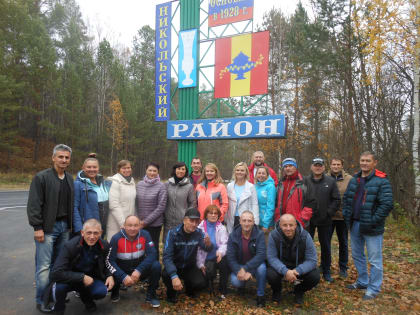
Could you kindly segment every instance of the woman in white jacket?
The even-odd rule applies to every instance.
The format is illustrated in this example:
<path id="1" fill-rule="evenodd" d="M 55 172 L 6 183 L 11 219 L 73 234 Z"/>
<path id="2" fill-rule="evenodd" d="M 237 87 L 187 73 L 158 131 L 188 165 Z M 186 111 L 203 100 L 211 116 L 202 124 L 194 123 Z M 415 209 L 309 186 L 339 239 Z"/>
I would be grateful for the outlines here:
<path id="1" fill-rule="evenodd" d="M 233 179 L 227 186 L 227 190 L 229 205 L 227 213 L 225 217 L 226 226 L 229 234 L 233 231 L 233 227 L 239 224 L 239 218 L 242 213 L 247 210 L 253 213 L 256 225 L 259 226 L 259 212 L 257 192 L 253 184 L 249 182 L 249 171 L 246 162 L 241 162 L 234 166 L 233 175 Z"/>
<path id="2" fill-rule="evenodd" d="M 127 160 L 123 160 L 117 163 L 117 169 L 118 173 L 108 179 L 113 181 L 109 193 L 109 213 L 107 227 L 107 240 L 110 241 L 113 235 L 120 231 L 121 227 L 122 227 L 127 216 L 135 214 L 135 205 L 136 193 L 135 182 L 132 176 L 132 170 L 131 163 Z"/>

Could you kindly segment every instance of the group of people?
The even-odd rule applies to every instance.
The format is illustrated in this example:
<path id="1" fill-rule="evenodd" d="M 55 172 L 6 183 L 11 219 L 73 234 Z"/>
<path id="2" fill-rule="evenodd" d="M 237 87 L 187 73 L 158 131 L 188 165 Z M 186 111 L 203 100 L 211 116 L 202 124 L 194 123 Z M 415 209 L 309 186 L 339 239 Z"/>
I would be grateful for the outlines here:
<path id="1" fill-rule="evenodd" d="M 119 290 L 134 285 L 138 280 L 148 279 L 146 301 L 154 307 L 161 306 L 156 291 L 161 277 L 166 287 L 167 301 L 177 302 L 177 293 L 185 288 L 186 295 L 194 296 L 197 291 L 206 288 L 215 295 L 214 280 L 219 272 L 219 298 L 226 297 L 228 280 L 241 294 L 248 280 L 256 278 L 257 294 L 257 306 L 264 307 L 266 281 L 271 285 L 273 301 L 281 302 L 282 281 L 293 283 L 296 304 L 303 304 L 304 293 L 317 285 L 322 274 L 325 281 L 332 282 L 331 269 L 331 239 L 335 229 L 339 242 L 339 259 L 340 277 L 347 277 L 348 259 L 348 230 L 352 240 L 352 255 L 358 274 L 357 280 L 346 288 L 366 290 L 363 299 L 374 299 L 380 291 L 383 276 L 382 247 L 385 220 L 393 206 L 391 186 L 385 174 L 376 169 L 377 159 L 371 151 L 362 153 L 360 159 L 360 171 L 352 177 L 343 170 L 343 160 L 336 158 L 330 159 L 330 169 L 327 174 L 323 158 L 313 158 L 311 165 L 311 174 L 305 178 L 299 173 L 296 158 L 287 158 L 282 161 L 282 173 L 279 181 L 275 171 L 266 165 L 263 152 L 256 151 L 249 166 L 243 161 L 235 165 L 230 183 L 226 186 L 216 165 L 210 162 L 203 167 L 199 157 L 192 158 L 190 175 L 185 162 L 178 162 L 173 166 L 170 178 L 164 183 L 160 181 L 158 164 L 152 162 L 147 164 L 144 178 L 136 184 L 132 176 L 132 165 L 126 159 L 117 164 L 118 173 L 105 180 L 99 173 L 99 162 L 93 154 L 86 159 L 75 181 L 66 170 L 71 160 L 71 148 L 61 143 L 53 149 L 53 167 L 37 173 L 31 184 L 27 208 L 29 223 L 33 228 L 36 248 L 35 262 L 36 306 L 42 312 L 64 313 L 67 292 L 77 291 L 88 312 L 96 310 L 95 299 L 104 298 L 109 290 L 113 303 L 120 300 Z M 321 264 L 317 266 L 317 255 L 313 239 L 317 230 L 321 251 Z M 163 226 L 163 271 L 159 259 L 159 248 Z M 365 243 L 371 268 L 368 276 L 365 252 Z"/>

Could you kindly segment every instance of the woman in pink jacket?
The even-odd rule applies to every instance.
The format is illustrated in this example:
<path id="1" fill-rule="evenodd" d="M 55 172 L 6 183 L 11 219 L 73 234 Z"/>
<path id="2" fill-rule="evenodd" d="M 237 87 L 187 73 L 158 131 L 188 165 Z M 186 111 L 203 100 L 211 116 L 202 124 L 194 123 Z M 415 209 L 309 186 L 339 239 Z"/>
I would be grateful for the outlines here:
<path id="1" fill-rule="evenodd" d="M 202 221 L 198 227 L 205 234 L 209 236 L 214 248 L 210 252 L 206 252 L 200 248 L 198 248 L 197 255 L 197 266 L 203 273 L 208 282 L 210 293 L 213 294 L 213 281 L 217 274 L 217 269 L 219 269 L 220 278 L 219 281 L 219 291 L 221 295 L 221 298 L 225 298 L 229 271 L 225 255 L 227 248 L 228 234 L 224 225 L 219 221 L 221 214 L 219 207 L 215 205 L 208 205 L 204 212 L 205 220 Z"/>

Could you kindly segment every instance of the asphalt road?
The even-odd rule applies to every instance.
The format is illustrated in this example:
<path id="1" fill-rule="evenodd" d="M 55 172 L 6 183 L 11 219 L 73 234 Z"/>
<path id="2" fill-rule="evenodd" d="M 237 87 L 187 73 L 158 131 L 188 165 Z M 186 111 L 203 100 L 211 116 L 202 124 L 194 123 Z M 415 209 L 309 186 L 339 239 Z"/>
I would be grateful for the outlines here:
<path id="1" fill-rule="evenodd" d="M 23 314 L 42 314 L 35 309 L 34 267 L 34 253 L 33 229 L 29 226 L 26 213 L 27 191 L 0 191 L 0 304 L 0 315 Z M 141 289 L 137 291 L 131 288 L 127 291 L 121 291 L 121 300 L 117 303 L 111 303 L 109 297 L 97 302 L 98 309 L 96 314 L 157 314 L 148 305 L 144 303 L 145 292 Z M 82 301 L 69 293 L 70 301 L 67 305 L 66 314 L 76 314 L 81 315 L 86 313 Z"/>

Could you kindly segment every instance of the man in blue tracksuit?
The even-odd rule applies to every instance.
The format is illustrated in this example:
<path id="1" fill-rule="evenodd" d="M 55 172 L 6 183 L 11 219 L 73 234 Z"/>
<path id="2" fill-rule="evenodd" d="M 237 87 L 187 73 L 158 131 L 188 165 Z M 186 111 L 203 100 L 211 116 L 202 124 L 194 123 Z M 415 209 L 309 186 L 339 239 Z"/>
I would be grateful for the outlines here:
<path id="1" fill-rule="evenodd" d="M 267 257 L 269 265 L 267 269 L 267 280 L 272 287 L 273 293 L 272 297 L 273 301 L 280 302 L 281 298 L 282 280 L 284 280 L 294 284 L 295 302 L 302 305 L 305 292 L 310 290 L 320 282 L 320 274 L 317 268 L 317 253 L 312 238 L 309 234 L 296 219 L 292 214 L 284 214 L 277 223 L 274 230 L 270 233 L 268 242 Z"/>
<path id="2" fill-rule="evenodd" d="M 266 267 L 265 263 L 266 255 L 265 234 L 255 224 L 253 213 L 249 211 L 244 211 L 240 217 L 240 225 L 236 226 L 230 235 L 228 241 L 226 257 L 230 268 L 232 272 L 230 277 L 232 285 L 240 289 L 244 288 L 246 282 L 255 277 L 257 281 L 257 307 L 265 307 L 265 293 L 264 293 L 266 282 Z"/>
<path id="3" fill-rule="evenodd" d="M 186 212 L 182 224 L 175 228 L 169 231 L 166 240 L 163 255 L 164 268 L 162 278 L 167 288 L 167 300 L 172 303 L 177 303 L 176 292 L 184 289 L 181 280 L 184 280 L 187 295 L 194 296 L 194 291 L 206 288 L 207 282 L 203 274 L 196 264 L 197 250 L 199 247 L 207 252 L 211 251 L 213 246 L 211 242 L 210 237 L 197 228 L 200 221 L 200 212 L 195 208 L 189 208 Z"/>
<path id="4" fill-rule="evenodd" d="M 377 164 L 377 160 L 374 154 L 370 152 L 363 152 L 360 158 L 360 170 L 350 181 L 343 198 L 343 217 L 350 231 L 352 252 L 352 256 L 358 273 L 358 277 L 355 283 L 349 285 L 346 287 L 353 290 L 358 289 L 366 289 L 366 293 L 363 297 L 364 300 L 370 300 L 375 298 L 379 294 L 383 278 L 383 268 L 382 255 L 383 237 L 385 221 L 393 207 L 393 201 L 392 188 L 386 174 L 375 169 Z M 365 244 L 367 250 L 368 260 L 370 264 L 370 275 L 368 275 L 367 264 L 365 254 Z"/>
<path id="5" fill-rule="evenodd" d="M 140 228 L 140 221 L 137 216 L 131 215 L 125 219 L 124 228 L 113 236 L 110 242 L 111 250 L 107 258 L 107 266 L 114 277 L 116 283 L 112 291 L 111 299 L 113 303 L 119 301 L 119 295 L 120 285 L 123 284 L 128 287 L 134 285 L 137 281 L 149 278 L 149 285 L 146 296 L 146 302 L 150 303 L 153 307 L 160 307 L 160 302 L 156 295 L 156 289 L 158 288 L 161 271 L 161 266 L 157 258 L 157 250 L 149 233 L 145 230 Z"/>

